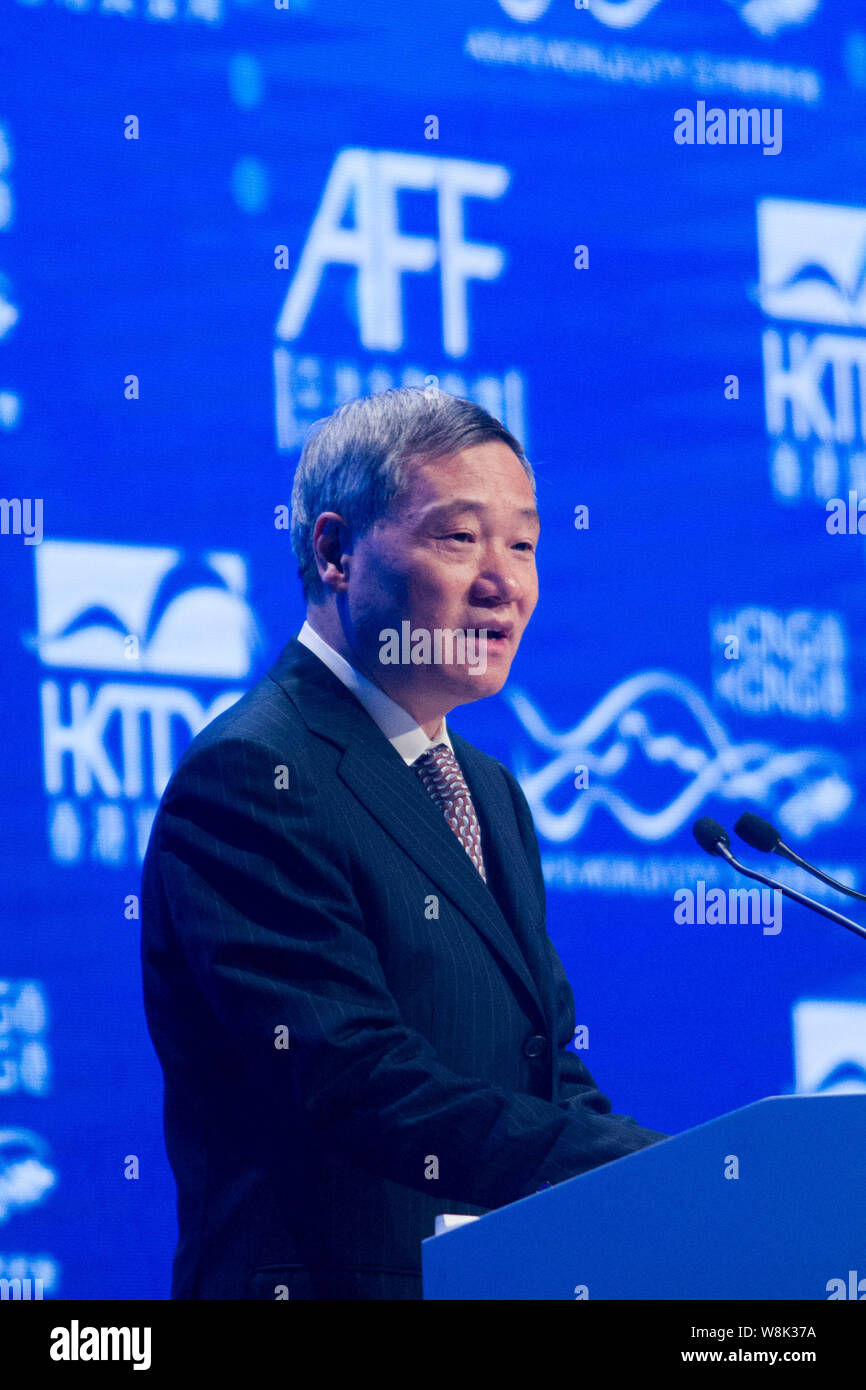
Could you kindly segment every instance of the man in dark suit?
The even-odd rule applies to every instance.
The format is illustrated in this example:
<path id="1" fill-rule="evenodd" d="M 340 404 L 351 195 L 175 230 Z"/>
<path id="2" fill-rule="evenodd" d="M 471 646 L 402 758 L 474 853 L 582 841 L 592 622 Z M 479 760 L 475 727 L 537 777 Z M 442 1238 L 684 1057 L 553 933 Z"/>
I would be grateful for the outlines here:
<path id="1" fill-rule="evenodd" d="M 614 1113 L 574 1049 L 573 995 L 547 930 L 541 863 L 528 804 L 510 771 L 447 728 L 449 710 L 500 690 L 537 599 L 535 552 L 539 527 L 532 470 L 516 439 L 477 405 L 448 395 L 404 389 L 352 402 L 315 428 L 302 453 L 293 490 L 292 538 L 308 602 L 308 619 L 265 678 L 196 738 L 169 783 L 156 818 L 145 864 L 142 951 L 146 1019 L 164 1072 L 166 1144 L 177 1185 L 179 1233 L 171 1293 L 176 1299 L 416 1299 L 422 1297 L 421 1246 L 441 1212 L 478 1215 L 667 1137 Z"/>

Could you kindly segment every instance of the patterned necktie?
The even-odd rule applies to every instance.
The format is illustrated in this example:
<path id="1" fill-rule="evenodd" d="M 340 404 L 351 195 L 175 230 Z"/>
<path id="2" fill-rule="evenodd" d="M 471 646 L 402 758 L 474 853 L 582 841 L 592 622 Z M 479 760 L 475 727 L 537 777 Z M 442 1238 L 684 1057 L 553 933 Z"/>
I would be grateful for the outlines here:
<path id="1" fill-rule="evenodd" d="M 456 759 L 446 744 L 441 743 L 425 751 L 413 764 L 425 789 L 436 804 L 440 806 L 448 824 L 464 848 L 485 884 L 487 880 L 482 854 L 480 828 L 468 788 Z"/>

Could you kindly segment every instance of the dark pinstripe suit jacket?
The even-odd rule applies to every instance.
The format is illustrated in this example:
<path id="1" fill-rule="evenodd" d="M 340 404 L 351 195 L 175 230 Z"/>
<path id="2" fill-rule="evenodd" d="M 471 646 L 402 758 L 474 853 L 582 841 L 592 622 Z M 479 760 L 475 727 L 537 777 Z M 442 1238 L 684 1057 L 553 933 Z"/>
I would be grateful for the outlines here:
<path id="1" fill-rule="evenodd" d="M 147 1024 L 163 1070 L 166 1146 L 177 1184 L 179 1235 L 173 1270 L 173 1299 L 250 1299 L 299 1298 L 420 1298 L 420 1246 L 441 1211 L 482 1213 L 666 1137 L 614 1113 L 570 1043 L 574 1026 L 573 995 L 546 929 L 542 872 L 529 807 L 507 769 L 452 732 L 453 745 L 478 811 L 489 886 L 485 885 L 436 805 L 357 700 L 311 652 L 293 639 L 267 677 L 196 737 L 165 792 L 152 833 L 143 876 L 142 964 Z"/>

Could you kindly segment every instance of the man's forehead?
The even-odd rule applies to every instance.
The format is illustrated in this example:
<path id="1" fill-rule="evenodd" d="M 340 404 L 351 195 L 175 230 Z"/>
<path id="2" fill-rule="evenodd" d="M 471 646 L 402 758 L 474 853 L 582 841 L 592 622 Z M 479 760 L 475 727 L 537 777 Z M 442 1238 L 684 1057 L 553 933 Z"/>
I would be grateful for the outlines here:
<path id="1" fill-rule="evenodd" d="M 468 459 L 465 452 L 440 460 L 412 461 L 405 488 L 397 500 L 402 508 L 413 513 L 446 510 L 498 510 L 506 508 L 526 519 L 538 519 L 531 482 L 523 465 L 511 449 L 503 445 L 497 459 Z"/>

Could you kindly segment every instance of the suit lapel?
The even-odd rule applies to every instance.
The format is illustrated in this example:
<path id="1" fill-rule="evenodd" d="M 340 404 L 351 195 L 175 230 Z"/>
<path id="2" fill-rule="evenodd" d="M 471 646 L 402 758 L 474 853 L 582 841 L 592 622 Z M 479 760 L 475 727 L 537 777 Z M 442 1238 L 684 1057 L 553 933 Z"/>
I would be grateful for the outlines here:
<path id="1" fill-rule="evenodd" d="M 269 674 L 292 700 L 310 729 L 345 750 L 337 768 L 341 778 L 366 809 L 471 922 L 520 980 L 545 1016 L 540 991 L 505 916 L 439 809 L 422 787 L 414 769 L 406 765 L 359 702 L 314 654 L 293 638 Z M 498 847 L 488 808 L 477 811 L 487 842 L 496 858 L 496 872 L 515 911 L 514 922 L 525 919 L 526 880 L 531 883 L 516 828 L 508 826 L 506 845 Z M 480 802 L 491 801 L 481 758 L 472 758 L 472 782 L 466 772 L 474 802 L 477 789 Z M 514 816 L 496 817 L 495 826 L 512 821 Z M 471 746 L 461 740 L 460 762 Z"/>
<path id="2" fill-rule="evenodd" d="M 503 913 L 510 924 L 540 991 L 548 975 L 544 958 L 544 903 L 539 900 L 536 882 L 530 871 L 510 795 L 502 776 L 475 747 L 449 729 L 457 756 L 467 781 L 481 826 L 483 850 L 489 879 L 500 886 Z"/>

